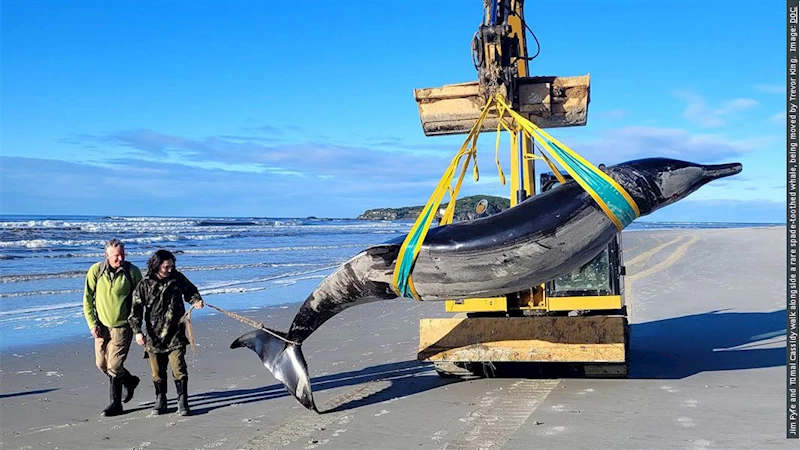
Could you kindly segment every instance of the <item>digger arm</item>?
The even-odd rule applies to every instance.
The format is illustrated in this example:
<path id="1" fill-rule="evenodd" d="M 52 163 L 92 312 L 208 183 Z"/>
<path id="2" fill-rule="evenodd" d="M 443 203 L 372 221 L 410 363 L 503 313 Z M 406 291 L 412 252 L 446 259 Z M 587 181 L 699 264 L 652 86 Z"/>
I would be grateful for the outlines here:
<path id="1" fill-rule="evenodd" d="M 415 89 L 414 94 L 425 136 L 460 134 L 467 134 L 478 118 L 487 99 L 496 92 L 501 92 L 520 113 L 541 128 L 552 128 L 586 125 L 589 97 L 589 75 L 570 77 L 540 76 L 530 78 L 528 65 L 529 59 L 526 48 L 526 27 L 523 0 L 484 0 L 484 21 L 480 26 L 472 44 L 474 61 L 478 72 L 478 81 L 445 85 L 440 87 Z M 497 115 L 490 114 L 480 131 L 495 131 L 497 126 Z"/>

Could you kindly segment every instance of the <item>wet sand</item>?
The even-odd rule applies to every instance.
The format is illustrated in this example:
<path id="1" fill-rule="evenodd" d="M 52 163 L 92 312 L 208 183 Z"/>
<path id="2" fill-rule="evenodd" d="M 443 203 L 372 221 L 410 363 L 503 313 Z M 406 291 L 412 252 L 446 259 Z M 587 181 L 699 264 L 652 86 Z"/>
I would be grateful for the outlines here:
<path id="1" fill-rule="evenodd" d="M 377 303 L 354 308 L 332 319 L 303 345 L 321 415 L 306 411 L 263 367 L 252 351 L 228 349 L 230 342 L 251 328 L 219 314 L 194 320 L 199 352 L 194 358 L 189 352 L 189 394 L 194 416 L 149 416 L 154 394 L 147 365 L 135 343 L 126 366 L 143 381 L 122 417 L 104 418 L 98 414 L 108 402 L 106 378 L 94 367 L 91 337 L 0 354 L 1 449 L 271 449 L 456 449 L 479 448 L 740 449 L 797 448 L 785 439 L 785 227 L 758 229 L 685 230 L 626 232 L 623 236 L 623 250 L 627 268 L 626 295 L 631 321 L 631 371 L 628 379 L 503 377 L 461 381 L 440 379 L 429 363 L 416 361 L 419 318 L 448 316 L 442 303 L 419 303 L 407 300 Z M 244 314 L 274 328 L 286 329 L 299 304 L 288 308 L 253 311 Z M 175 386 L 169 381 L 169 410 L 175 411 Z"/>

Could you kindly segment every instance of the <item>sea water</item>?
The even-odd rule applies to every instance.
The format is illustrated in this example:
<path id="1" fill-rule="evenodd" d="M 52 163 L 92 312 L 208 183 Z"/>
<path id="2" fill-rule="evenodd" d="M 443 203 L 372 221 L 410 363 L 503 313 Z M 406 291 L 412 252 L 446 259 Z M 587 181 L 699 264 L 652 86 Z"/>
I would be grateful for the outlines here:
<path id="1" fill-rule="evenodd" d="M 282 308 L 304 300 L 326 275 L 365 248 L 405 235 L 413 224 L 409 221 L 361 221 L 352 219 L 290 218 L 215 218 L 44 216 L 0 216 L 0 347 L 2 351 L 89 335 L 82 308 L 83 291 L 86 273 L 91 264 L 103 260 L 104 242 L 115 237 L 125 243 L 127 259 L 145 272 L 147 259 L 158 249 L 168 249 L 176 255 L 178 269 L 197 285 L 205 301 L 222 308 L 236 311 L 267 308 Z M 630 225 L 625 231 L 678 228 L 722 228 L 749 226 L 769 226 L 774 224 L 689 223 L 638 222 Z M 209 308 L 196 311 L 196 316 L 216 313 Z"/>

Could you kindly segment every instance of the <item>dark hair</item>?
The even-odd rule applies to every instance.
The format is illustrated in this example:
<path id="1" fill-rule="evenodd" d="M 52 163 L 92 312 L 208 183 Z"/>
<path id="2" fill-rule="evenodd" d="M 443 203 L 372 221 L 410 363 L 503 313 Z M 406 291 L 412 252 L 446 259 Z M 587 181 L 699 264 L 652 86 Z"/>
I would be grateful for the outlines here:
<path id="1" fill-rule="evenodd" d="M 150 258 L 147 263 L 147 278 L 155 278 L 159 271 L 161 265 L 168 260 L 172 260 L 174 264 L 176 261 L 174 254 L 169 251 L 161 249 L 156 251 Z"/>

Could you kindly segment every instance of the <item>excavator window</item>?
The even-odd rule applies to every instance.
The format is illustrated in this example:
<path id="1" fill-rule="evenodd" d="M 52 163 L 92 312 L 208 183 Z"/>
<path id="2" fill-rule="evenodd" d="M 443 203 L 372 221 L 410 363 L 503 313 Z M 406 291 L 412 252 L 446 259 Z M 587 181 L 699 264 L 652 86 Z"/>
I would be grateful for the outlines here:
<path id="1" fill-rule="evenodd" d="M 620 295 L 621 261 L 620 232 L 615 237 L 605 249 L 591 261 L 583 266 L 567 274 L 546 283 L 547 296 L 552 297 L 594 296 L 615 295 Z M 544 192 L 558 186 L 559 182 L 553 173 L 541 173 L 540 178 L 540 190 Z M 568 181 L 572 178 L 566 173 L 561 174 Z"/>

